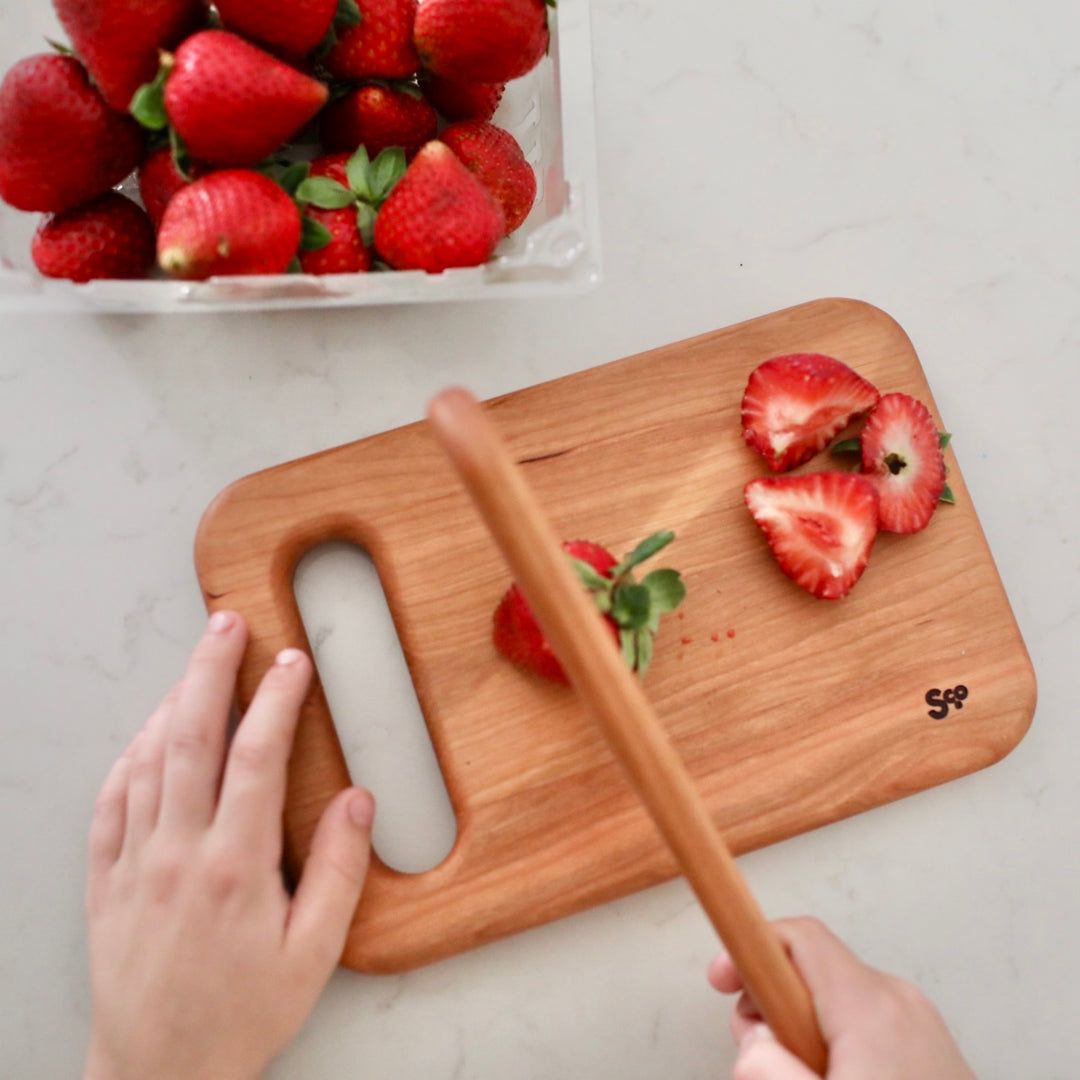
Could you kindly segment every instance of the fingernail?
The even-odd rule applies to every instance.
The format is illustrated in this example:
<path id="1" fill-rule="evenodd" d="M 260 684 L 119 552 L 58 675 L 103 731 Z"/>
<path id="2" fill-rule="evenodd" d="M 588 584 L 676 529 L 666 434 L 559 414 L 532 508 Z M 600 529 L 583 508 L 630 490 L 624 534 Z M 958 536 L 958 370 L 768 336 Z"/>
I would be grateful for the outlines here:
<path id="1" fill-rule="evenodd" d="M 303 651 L 299 649 L 290 647 L 282 650 L 276 654 L 275 661 L 276 664 L 286 666 L 295 664 L 302 660 L 305 655 Z"/>
<path id="2" fill-rule="evenodd" d="M 371 793 L 364 789 L 357 789 L 350 798 L 347 805 L 348 814 L 353 824 L 362 829 L 370 829 L 373 823 L 375 808 L 374 800 Z"/>
<path id="3" fill-rule="evenodd" d="M 739 1044 L 740 1050 L 744 1050 L 756 1042 L 775 1039 L 767 1024 L 761 1023 L 756 1023 L 746 1030 Z"/>
<path id="4" fill-rule="evenodd" d="M 235 623 L 235 614 L 229 611 L 221 610 L 213 613 L 208 622 L 208 630 L 212 633 L 220 634 L 229 630 Z"/>

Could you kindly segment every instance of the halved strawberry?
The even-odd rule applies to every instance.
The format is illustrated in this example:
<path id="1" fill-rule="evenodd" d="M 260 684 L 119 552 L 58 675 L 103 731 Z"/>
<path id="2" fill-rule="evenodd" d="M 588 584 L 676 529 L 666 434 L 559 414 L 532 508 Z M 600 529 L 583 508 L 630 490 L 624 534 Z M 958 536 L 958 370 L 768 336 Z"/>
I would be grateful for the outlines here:
<path id="1" fill-rule="evenodd" d="M 744 499 L 756 523 L 761 527 L 784 573 L 803 588 L 821 599 L 837 599 L 846 595 L 864 572 L 878 528 L 878 493 L 872 481 L 856 473 L 827 472 L 781 477 L 762 477 L 751 481 L 744 487 Z"/>
<path id="2" fill-rule="evenodd" d="M 632 569 L 656 553 L 675 537 L 670 531 L 650 536 L 620 561 L 606 549 L 590 541 L 567 541 L 562 545 L 606 620 L 627 664 L 643 677 L 651 661 L 654 637 L 658 630 L 661 614 L 676 609 L 686 593 L 678 571 L 667 569 L 653 570 L 638 584 L 633 579 Z M 567 676 L 539 625 L 525 596 L 515 583 L 504 595 L 494 614 L 493 639 L 496 649 L 513 662 L 551 681 L 568 683 Z"/>
<path id="3" fill-rule="evenodd" d="M 917 532 L 928 524 L 945 488 L 945 466 L 937 427 L 929 411 L 923 403 L 903 393 L 890 393 L 883 396 L 867 420 L 861 435 L 862 471 L 874 483 L 879 495 L 879 526 L 885 531 L 907 534 Z"/>
<path id="4" fill-rule="evenodd" d="M 844 363 L 826 355 L 805 353 L 780 356 L 765 361 L 751 373 L 742 400 L 743 435 L 748 445 L 763 455 L 773 471 L 785 471 L 805 462 L 826 447 L 831 439 L 853 420 L 873 407 L 881 397 L 876 388 Z"/>

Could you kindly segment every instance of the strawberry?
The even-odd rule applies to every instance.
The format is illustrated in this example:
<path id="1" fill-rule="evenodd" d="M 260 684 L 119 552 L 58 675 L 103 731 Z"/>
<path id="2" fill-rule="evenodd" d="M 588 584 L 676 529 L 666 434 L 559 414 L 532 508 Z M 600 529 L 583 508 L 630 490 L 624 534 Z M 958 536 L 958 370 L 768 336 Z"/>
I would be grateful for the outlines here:
<path id="1" fill-rule="evenodd" d="M 414 30 L 414 41 L 423 66 L 436 74 L 468 82 L 491 83 L 505 82 L 524 75 L 536 66 L 547 50 L 549 38 L 546 0 L 425 0 L 417 11 Z"/>
<path id="2" fill-rule="evenodd" d="M 32 240 L 31 255 L 36 268 L 46 276 L 81 282 L 103 278 L 144 278 L 154 265 L 155 235 L 153 226 L 146 212 L 134 202 L 119 193 L 110 191 L 74 208 L 43 219 Z"/>
<path id="3" fill-rule="evenodd" d="M 668 544 L 675 536 L 670 531 L 650 536 L 620 561 L 601 545 L 588 541 L 567 541 L 562 546 L 605 619 L 629 666 L 643 677 L 649 666 L 661 615 L 678 607 L 685 595 L 685 587 L 678 572 L 670 569 L 653 570 L 639 584 L 634 581 L 632 570 Z M 493 621 L 493 641 L 497 650 L 513 662 L 553 682 L 568 683 L 567 676 L 538 623 L 530 605 L 517 585 L 513 583 L 496 608 Z"/>
<path id="4" fill-rule="evenodd" d="M 178 169 L 172 147 L 163 146 L 150 153 L 141 164 L 138 171 L 138 180 L 140 197 L 155 227 L 159 226 L 167 204 L 178 190 L 205 173 L 207 169 L 200 165 L 188 162 L 185 175 Z"/>
<path id="5" fill-rule="evenodd" d="M 170 123 L 192 157 L 215 165 L 246 166 L 260 162 L 301 129 L 321 109 L 329 94 L 326 86 L 238 36 L 223 30 L 204 30 L 185 40 L 176 51 L 164 85 L 164 108 Z"/>
<path id="6" fill-rule="evenodd" d="M 72 57 L 47 52 L 22 58 L 11 67 L 0 84 L 0 198 L 20 210 L 53 212 L 66 210 L 109 190 L 135 168 L 143 152 L 143 136 L 135 121 L 112 110 L 89 80 L 85 67 Z"/>
<path id="7" fill-rule="evenodd" d="M 166 208 L 158 234 L 158 263 L 169 275 L 184 279 L 201 280 L 214 275 L 285 273 L 298 250 L 301 233 L 300 211 L 287 193 L 269 178 L 252 170 L 221 170 L 207 175 L 178 190 Z"/>
<path id="8" fill-rule="evenodd" d="M 744 499 L 755 521 L 763 531 L 784 573 L 815 597 L 832 600 L 845 596 L 864 572 L 878 528 L 878 497 L 876 487 L 866 478 L 856 473 L 826 472 L 777 477 L 763 477 L 751 481 L 744 487 Z"/>
<path id="9" fill-rule="evenodd" d="M 420 63 L 412 39 L 417 0 L 358 0 L 359 22 L 337 30 L 335 43 L 321 60 L 328 71 L 335 78 L 355 81 L 372 78 L 406 78 L 416 73 Z"/>
<path id="10" fill-rule="evenodd" d="M 378 254 L 392 267 L 399 270 L 420 269 L 437 274 L 448 268 L 480 265 L 489 259 L 505 233 L 505 220 L 501 207 L 490 193 L 445 144 L 432 140 L 421 149 L 383 205 L 375 221 L 374 238 Z"/>
<path id="11" fill-rule="evenodd" d="M 463 121 L 448 126 L 439 134 L 439 139 L 451 148 L 462 161 L 493 194 L 502 207 L 506 221 L 507 235 L 517 229 L 525 220 L 535 201 L 537 189 L 536 177 L 518 143 L 510 133 L 486 121 Z"/>
<path id="12" fill-rule="evenodd" d="M 427 99 L 444 119 L 450 122 L 465 120 L 491 120 L 505 92 L 505 82 L 487 83 L 465 82 L 440 76 L 422 69 L 418 75 L 419 86 Z"/>
<path id="13" fill-rule="evenodd" d="M 338 0 L 214 0 L 223 27 L 272 51 L 288 57 L 302 57 L 320 45 L 330 29 L 338 9 Z"/>
<path id="14" fill-rule="evenodd" d="M 201 25 L 205 25 L 206 13 L 203 0 L 53 0 L 53 6 L 77 53 L 81 57 L 102 94 L 115 110 L 128 111 L 134 95 L 141 85 L 152 80 L 158 70 L 160 49 L 170 49 Z"/>
<path id="15" fill-rule="evenodd" d="M 785 471 L 805 462 L 826 447 L 830 440 L 850 422 L 873 407 L 881 396 L 874 386 L 840 361 L 820 354 L 793 354 L 773 358 L 759 365 L 750 375 L 742 401 L 743 436 L 749 446 L 761 453 L 774 471 Z"/>
<path id="16" fill-rule="evenodd" d="M 310 274 L 361 272 L 370 269 L 372 258 L 373 229 L 376 212 L 406 169 L 404 154 L 400 148 L 387 148 L 372 162 L 362 146 L 354 154 L 336 153 L 313 160 L 304 179 L 296 186 L 295 197 L 305 213 L 304 236 L 301 243 L 300 264 L 303 271 Z"/>
<path id="17" fill-rule="evenodd" d="M 907 534 L 919 531 L 927 525 L 945 489 L 945 466 L 937 426 L 925 405 L 904 393 L 889 393 L 882 397 L 864 425 L 861 435 L 862 471 L 874 485 L 879 495 L 879 527 L 886 531 Z"/>
<path id="18" fill-rule="evenodd" d="M 365 146 L 372 159 L 387 147 L 401 146 L 410 160 L 424 144 L 435 137 L 439 118 L 432 107 L 413 86 L 369 84 L 356 88 L 328 106 L 322 115 L 321 126 L 322 141 L 327 150 L 351 152 L 361 145 Z"/>

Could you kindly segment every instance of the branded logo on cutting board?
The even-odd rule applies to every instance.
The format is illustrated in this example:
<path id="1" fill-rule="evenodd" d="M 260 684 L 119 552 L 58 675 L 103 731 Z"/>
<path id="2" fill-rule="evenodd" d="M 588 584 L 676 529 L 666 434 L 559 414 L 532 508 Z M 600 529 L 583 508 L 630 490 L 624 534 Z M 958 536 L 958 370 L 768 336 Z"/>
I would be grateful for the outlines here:
<path id="1" fill-rule="evenodd" d="M 955 687 L 943 690 L 936 688 L 928 690 L 925 695 L 925 702 L 932 707 L 927 714 L 932 718 L 940 720 L 947 717 L 952 707 L 958 710 L 963 709 L 963 704 L 969 693 L 968 688 L 962 684 Z"/>

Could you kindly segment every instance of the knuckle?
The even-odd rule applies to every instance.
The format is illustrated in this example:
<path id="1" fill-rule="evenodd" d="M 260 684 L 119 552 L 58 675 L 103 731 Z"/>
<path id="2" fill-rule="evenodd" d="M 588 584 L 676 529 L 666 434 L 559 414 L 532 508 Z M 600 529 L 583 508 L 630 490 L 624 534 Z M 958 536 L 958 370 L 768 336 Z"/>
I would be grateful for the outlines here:
<path id="1" fill-rule="evenodd" d="M 202 880 L 208 895 L 214 900 L 223 900 L 240 892 L 246 877 L 242 853 L 228 846 L 222 845 L 208 852 L 204 857 L 202 867 Z"/>
<path id="2" fill-rule="evenodd" d="M 276 765 L 283 757 L 282 748 L 277 740 L 263 738 L 249 737 L 239 734 L 234 740 L 229 753 L 230 764 L 241 770 L 256 773 L 261 773 Z"/>
<path id="3" fill-rule="evenodd" d="M 171 734 L 168 745 L 168 753 L 177 757 L 200 760 L 204 758 L 211 752 L 211 741 L 207 732 L 194 726 L 178 729 Z"/>
<path id="4" fill-rule="evenodd" d="M 164 903 L 172 899 L 179 893 L 187 862 L 180 850 L 172 844 L 159 844 L 147 853 L 145 877 L 152 901 L 159 904 Z"/>

